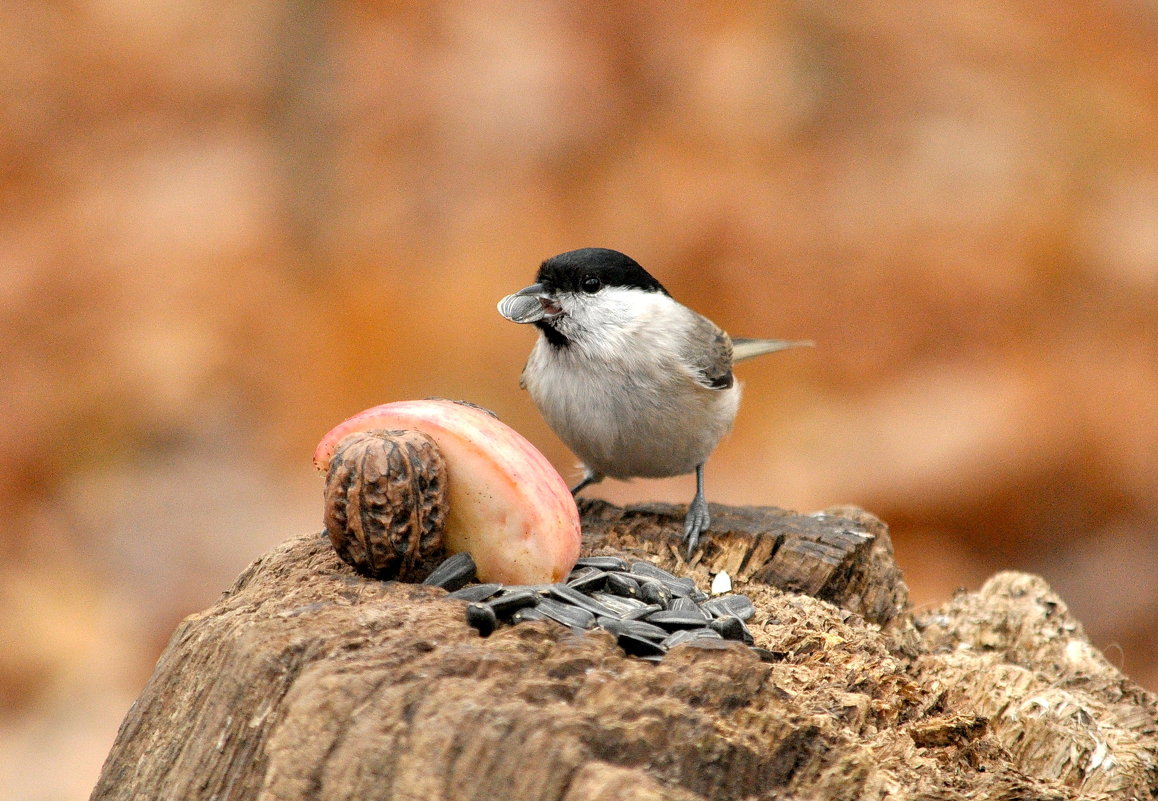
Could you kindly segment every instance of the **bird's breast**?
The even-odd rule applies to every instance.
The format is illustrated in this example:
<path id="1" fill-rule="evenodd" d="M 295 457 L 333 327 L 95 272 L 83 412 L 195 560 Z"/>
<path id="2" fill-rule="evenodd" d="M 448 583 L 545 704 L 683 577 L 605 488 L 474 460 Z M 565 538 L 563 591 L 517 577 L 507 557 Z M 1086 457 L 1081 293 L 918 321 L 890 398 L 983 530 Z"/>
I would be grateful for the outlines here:
<path id="1" fill-rule="evenodd" d="M 549 425 L 588 467 L 613 478 L 673 476 L 691 472 L 705 460 L 731 426 L 739 401 L 739 385 L 723 390 L 710 390 L 700 385 L 676 365 L 643 364 L 629 353 L 596 361 L 567 350 L 535 346 L 524 377 L 528 391 Z"/>

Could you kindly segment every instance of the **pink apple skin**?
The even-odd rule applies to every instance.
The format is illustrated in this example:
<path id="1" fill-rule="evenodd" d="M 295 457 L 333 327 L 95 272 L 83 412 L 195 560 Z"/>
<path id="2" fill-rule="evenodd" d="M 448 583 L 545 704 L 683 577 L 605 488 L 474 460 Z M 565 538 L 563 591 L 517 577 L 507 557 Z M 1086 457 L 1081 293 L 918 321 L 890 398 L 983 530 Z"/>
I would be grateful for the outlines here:
<path id="1" fill-rule="evenodd" d="M 521 435 L 485 411 L 447 400 L 415 400 L 384 404 L 364 411 L 338 425 L 323 437 L 314 454 L 314 466 L 325 472 L 340 440 L 352 433 L 376 429 L 414 429 L 429 435 L 441 450 L 447 465 L 448 515 L 444 542 L 449 553 L 468 551 L 476 562 L 479 580 L 520 585 L 564 581 L 579 555 L 581 536 L 578 511 L 566 483 L 544 456 Z"/>

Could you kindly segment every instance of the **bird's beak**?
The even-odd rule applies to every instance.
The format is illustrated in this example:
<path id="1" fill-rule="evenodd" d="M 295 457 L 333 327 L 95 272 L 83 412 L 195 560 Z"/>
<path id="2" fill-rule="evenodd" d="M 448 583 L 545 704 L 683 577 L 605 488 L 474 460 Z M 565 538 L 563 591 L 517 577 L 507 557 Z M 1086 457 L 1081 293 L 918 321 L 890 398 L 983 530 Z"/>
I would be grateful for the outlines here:
<path id="1" fill-rule="evenodd" d="M 534 284 L 507 296 L 499 302 L 497 307 L 500 314 L 507 319 L 520 324 L 534 323 L 545 318 L 549 319 L 558 315 L 561 310 L 555 297 L 541 284 Z"/>

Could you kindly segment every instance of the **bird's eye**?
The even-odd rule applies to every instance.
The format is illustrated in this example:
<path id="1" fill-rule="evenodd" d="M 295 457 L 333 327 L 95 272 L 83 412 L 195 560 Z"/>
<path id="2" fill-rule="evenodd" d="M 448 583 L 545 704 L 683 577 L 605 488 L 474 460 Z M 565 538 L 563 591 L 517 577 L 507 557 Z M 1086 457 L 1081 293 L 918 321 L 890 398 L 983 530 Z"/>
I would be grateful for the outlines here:
<path id="1" fill-rule="evenodd" d="M 592 294 L 598 292 L 602 286 L 601 280 L 597 276 L 589 275 L 583 278 L 580 285 L 581 289 L 586 293 Z"/>

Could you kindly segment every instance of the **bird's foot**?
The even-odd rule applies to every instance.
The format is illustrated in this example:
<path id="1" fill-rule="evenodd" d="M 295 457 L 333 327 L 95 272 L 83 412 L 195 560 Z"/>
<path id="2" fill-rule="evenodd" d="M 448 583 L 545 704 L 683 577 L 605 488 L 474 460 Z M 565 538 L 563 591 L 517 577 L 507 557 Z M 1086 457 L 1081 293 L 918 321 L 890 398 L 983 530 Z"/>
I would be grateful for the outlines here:
<path id="1" fill-rule="evenodd" d="M 701 535 L 707 531 L 711 523 L 707 500 L 698 494 L 689 505 L 685 519 L 684 532 L 684 539 L 687 544 L 687 556 L 691 557 L 699 543 Z"/>
<path id="2" fill-rule="evenodd" d="M 584 475 L 584 477 L 575 486 L 570 489 L 572 496 L 576 496 L 581 491 L 588 486 L 592 484 L 598 483 L 603 480 L 603 476 L 597 473 L 589 472 Z"/>

